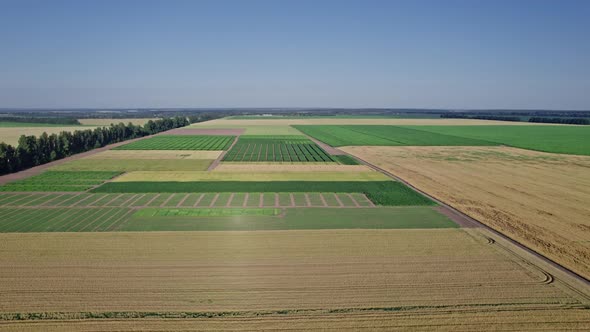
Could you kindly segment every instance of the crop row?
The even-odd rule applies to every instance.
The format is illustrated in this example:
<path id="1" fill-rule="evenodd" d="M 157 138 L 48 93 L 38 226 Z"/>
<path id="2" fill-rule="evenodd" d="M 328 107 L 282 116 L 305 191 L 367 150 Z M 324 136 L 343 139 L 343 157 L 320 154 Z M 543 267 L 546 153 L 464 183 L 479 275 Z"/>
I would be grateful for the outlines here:
<path id="1" fill-rule="evenodd" d="M 227 149 L 235 138 L 235 136 L 200 135 L 161 135 L 150 138 L 137 141 L 115 148 L 118 150 L 223 150 Z"/>
<path id="2" fill-rule="evenodd" d="M 299 162 L 333 162 L 333 158 L 314 143 L 254 143 L 238 142 L 226 155 L 223 160 L 226 161 L 276 161 Z"/>

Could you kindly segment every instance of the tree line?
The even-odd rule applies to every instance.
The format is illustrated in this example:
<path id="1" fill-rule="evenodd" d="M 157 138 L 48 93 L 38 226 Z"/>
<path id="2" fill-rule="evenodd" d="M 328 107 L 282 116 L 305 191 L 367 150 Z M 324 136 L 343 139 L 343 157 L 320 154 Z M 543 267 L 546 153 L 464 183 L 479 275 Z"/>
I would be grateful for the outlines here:
<path id="1" fill-rule="evenodd" d="M 19 139 L 17 147 L 0 142 L 0 174 L 7 174 L 19 171 L 60 159 L 79 153 L 102 147 L 110 144 L 158 133 L 164 131 L 189 125 L 189 120 L 185 117 L 175 117 L 148 121 L 144 126 L 121 123 L 107 127 L 101 127 L 93 129 L 79 130 L 72 132 L 63 131 L 58 134 L 51 134 L 43 133 L 39 137 L 22 135 Z"/>
<path id="2" fill-rule="evenodd" d="M 586 125 L 590 125 L 590 120 L 585 118 L 575 118 L 553 117 L 530 117 L 526 122 L 535 123 L 552 123 L 563 124 Z M 486 120 L 509 121 L 518 122 L 522 121 L 520 116 L 487 115 L 478 115 L 460 114 L 454 113 L 452 114 L 441 114 L 440 117 L 443 118 L 477 119 Z"/>

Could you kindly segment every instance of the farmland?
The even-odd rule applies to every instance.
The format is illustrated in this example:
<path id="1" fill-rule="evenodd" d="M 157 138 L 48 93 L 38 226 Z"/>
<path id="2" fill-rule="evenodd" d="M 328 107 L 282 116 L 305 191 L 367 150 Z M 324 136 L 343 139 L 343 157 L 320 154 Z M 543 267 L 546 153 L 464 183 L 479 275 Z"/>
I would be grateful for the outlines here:
<path id="1" fill-rule="evenodd" d="M 441 147 L 346 147 L 346 151 L 383 168 L 403 178 L 419 188 L 426 191 L 466 213 L 526 244 L 585 276 L 590 276 L 590 248 L 586 245 L 590 240 L 589 228 L 590 210 L 586 202 L 590 201 L 590 157 L 559 155 L 502 147 L 465 147 L 461 148 Z"/>
<path id="2" fill-rule="evenodd" d="M 42 174 L 26 179 L 10 183 L 0 187 L 0 191 L 84 191 L 92 187 L 100 184 L 122 173 L 120 172 L 107 172 L 103 171 L 85 172 L 75 172 L 49 171 Z"/>
<path id="3" fill-rule="evenodd" d="M 582 155 L 590 155 L 590 128 L 582 126 L 546 126 L 540 125 L 518 126 L 409 126 L 405 127 L 395 126 L 368 126 L 351 125 L 347 126 L 295 126 L 301 131 L 325 143 L 335 146 L 368 146 L 372 145 L 381 146 L 485 146 L 504 145 L 546 152 Z"/>
<path id="4" fill-rule="evenodd" d="M 194 135 L 160 135 L 120 146 L 115 149 L 120 150 L 223 150 L 227 149 L 235 138 L 234 136 L 216 136 Z"/>
<path id="5" fill-rule="evenodd" d="M 288 162 L 332 162 L 335 160 L 317 145 L 307 138 L 303 136 L 241 136 L 238 141 L 225 156 L 223 161 L 239 161 L 244 162 L 249 161 L 256 162 L 265 161 Z"/>
<path id="6" fill-rule="evenodd" d="M 341 117 L 332 119 L 221 119 L 196 124 L 53 165 L 38 174 L 0 185 L 0 329 L 165 329 L 328 329 L 461 329 L 581 328 L 587 325 L 590 293 L 584 283 L 442 204 L 438 204 L 373 166 L 383 167 L 434 196 L 583 275 L 587 270 L 587 217 L 589 157 L 551 154 L 505 147 L 507 141 L 486 137 L 487 127 L 475 120 L 445 120 Z M 509 130 L 528 126 L 500 126 L 493 121 L 483 121 L 500 130 L 497 136 L 518 138 Z M 435 122 L 447 127 L 403 126 L 399 124 L 429 124 Z M 313 141 L 308 135 L 341 149 Z M 477 136 L 472 127 L 482 128 Z"/>
<path id="7" fill-rule="evenodd" d="M 546 284 L 543 272 L 523 264 L 497 244 L 490 244 L 476 232 L 453 229 L 392 230 L 270 231 L 226 232 L 75 233 L 0 234 L 0 250 L 5 254 L 0 262 L 2 326 L 11 328 L 57 326 L 63 329 L 82 327 L 125 328 L 128 321 L 140 326 L 176 329 L 181 326 L 205 329 L 244 328 L 244 324 L 254 329 L 274 327 L 281 328 L 364 327 L 376 328 L 441 326 L 455 330 L 457 322 L 486 329 L 525 326 L 540 328 L 562 327 L 581 328 L 587 323 L 586 301 L 557 280 Z M 474 297 L 473 288 L 479 289 Z M 54 268 L 66 264 L 67 268 Z"/>

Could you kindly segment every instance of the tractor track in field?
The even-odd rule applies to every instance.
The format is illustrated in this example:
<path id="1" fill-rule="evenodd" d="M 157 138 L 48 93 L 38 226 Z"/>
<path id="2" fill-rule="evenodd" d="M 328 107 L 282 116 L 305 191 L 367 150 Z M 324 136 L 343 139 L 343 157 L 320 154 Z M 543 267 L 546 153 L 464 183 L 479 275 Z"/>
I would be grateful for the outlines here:
<path id="1" fill-rule="evenodd" d="M 424 191 L 416 187 L 402 178 L 394 174 L 367 161 L 346 152 L 330 146 L 330 148 L 340 151 L 340 155 L 347 155 L 359 161 L 363 164 L 393 179 L 402 183 L 418 193 L 430 199 L 439 205 L 437 210 L 450 218 L 462 227 L 467 228 L 479 228 L 484 229 L 530 255 L 555 269 L 583 285 L 590 288 L 590 280 L 579 274 L 558 263 L 538 252 L 517 241 L 497 230 L 479 221 Z M 492 238 L 488 238 L 489 244 L 496 244 L 496 240 Z M 555 279 L 549 272 L 542 270 L 550 276 L 551 282 Z M 315 141 L 327 145 L 306 135 L 306 136 Z M 588 298 L 590 295 L 586 295 Z"/>

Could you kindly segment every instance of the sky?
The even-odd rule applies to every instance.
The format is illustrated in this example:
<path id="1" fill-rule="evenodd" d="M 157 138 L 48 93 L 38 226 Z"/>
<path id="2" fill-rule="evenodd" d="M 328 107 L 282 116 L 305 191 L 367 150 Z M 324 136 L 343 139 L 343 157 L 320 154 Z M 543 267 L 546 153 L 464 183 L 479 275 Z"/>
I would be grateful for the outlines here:
<path id="1" fill-rule="evenodd" d="M 490 108 L 525 109 L 590 109 L 590 1 L 546 0 L 432 1 L 349 1 L 305 0 L 165 1 L 97 0 L 58 1 L 0 0 L 0 108 L 89 108 L 254 107 L 440 108 L 463 109 Z"/>

